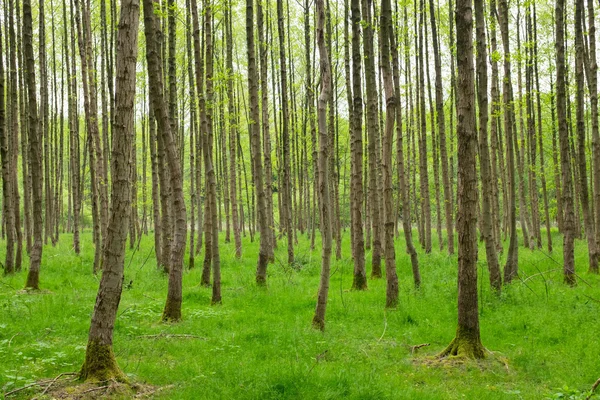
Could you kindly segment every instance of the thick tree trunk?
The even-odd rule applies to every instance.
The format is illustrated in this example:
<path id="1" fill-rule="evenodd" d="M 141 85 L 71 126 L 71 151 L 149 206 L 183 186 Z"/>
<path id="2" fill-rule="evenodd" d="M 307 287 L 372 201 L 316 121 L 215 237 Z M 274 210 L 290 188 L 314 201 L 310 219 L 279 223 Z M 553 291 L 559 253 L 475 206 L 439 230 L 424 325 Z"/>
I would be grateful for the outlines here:
<path id="1" fill-rule="evenodd" d="M 134 104 L 136 84 L 136 65 L 138 48 L 139 0 L 122 0 L 117 43 L 116 78 L 116 110 L 114 122 L 112 157 L 112 196 L 111 201 L 112 209 L 108 233 L 103 251 L 103 271 L 92 317 L 87 346 L 85 360 L 80 372 L 80 379 L 87 381 L 102 382 L 112 379 L 123 381 L 127 379 L 117 365 L 112 346 L 114 325 L 121 296 L 126 242 L 129 216 L 131 209 L 131 190 L 129 161 L 132 143 L 135 137 L 134 114 Z"/>
<path id="2" fill-rule="evenodd" d="M 457 0 L 455 13 L 457 34 L 457 72 L 458 78 L 456 90 L 457 100 L 457 115 L 458 161 L 458 204 L 457 223 L 459 268 L 458 275 L 458 326 L 455 338 L 439 356 L 455 355 L 470 358 L 485 358 L 485 350 L 481 342 L 479 323 L 477 285 L 477 219 L 476 214 L 478 199 L 476 162 L 477 142 L 475 123 L 475 102 L 472 34 L 473 29 L 471 0 Z M 483 9 L 483 5 L 479 3 L 478 8 Z M 475 0 L 476 3 L 484 0 Z"/>

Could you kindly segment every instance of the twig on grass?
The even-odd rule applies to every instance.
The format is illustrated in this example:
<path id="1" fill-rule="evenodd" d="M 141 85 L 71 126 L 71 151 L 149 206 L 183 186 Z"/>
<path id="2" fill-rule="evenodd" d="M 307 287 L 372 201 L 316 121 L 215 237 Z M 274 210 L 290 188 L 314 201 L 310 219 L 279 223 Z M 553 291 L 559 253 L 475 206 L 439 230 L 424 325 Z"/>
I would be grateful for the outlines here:
<path id="1" fill-rule="evenodd" d="M 586 400 L 589 400 L 592 396 L 593 395 L 595 390 L 600 384 L 600 378 L 598 378 L 598 379 L 593 385 L 588 396 L 587 395 Z"/>
<path id="2" fill-rule="evenodd" d="M 69 372 L 67 373 L 62 373 L 60 374 L 51 381 L 50 382 L 42 392 L 40 395 L 41 396 L 42 396 L 47 393 L 51 386 L 59 379 L 64 376 L 69 376 L 78 375 L 78 373 L 74 372 Z"/>
<path id="3" fill-rule="evenodd" d="M 415 353 L 417 350 L 421 348 L 430 346 L 430 343 L 423 343 L 421 344 L 410 346 L 411 355 Z"/>
<path id="4" fill-rule="evenodd" d="M 136 336 L 137 338 L 154 339 L 167 338 L 165 339 L 171 338 L 190 339 L 194 339 L 207 340 L 206 338 L 195 335 L 187 334 L 174 334 L 158 333 L 160 334 L 148 335 L 144 335 Z"/>

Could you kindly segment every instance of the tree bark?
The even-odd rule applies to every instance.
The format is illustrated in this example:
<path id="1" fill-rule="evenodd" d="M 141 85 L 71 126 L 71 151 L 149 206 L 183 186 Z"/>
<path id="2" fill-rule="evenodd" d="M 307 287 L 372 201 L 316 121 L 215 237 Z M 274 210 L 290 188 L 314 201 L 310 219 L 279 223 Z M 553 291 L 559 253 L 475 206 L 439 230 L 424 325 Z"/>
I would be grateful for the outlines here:
<path id="1" fill-rule="evenodd" d="M 321 258 L 321 273 L 315 313 L 311 325 L 316 329 L 324 331 L 325 327 L 325 318 L 330 276 L 330 264 L 332 244 L 329 173 L 329 147 L 330 140 L 327 136 L 327 101 L 330 95 L 331 85 L 331 71 L 325 39 L 324 25 L 325 15 L 323 0 L 316 0 L 317 24 L 315 33 L 319 50 L 320 62 L 321 92 L 318 99 L 317 116 L 318 121 L 319 141 L 318 180 L 320 217 L 322 241 Z"/>
<path id="2" fill-rule="evenodd" d="M 567 123 L 567 115 L 565 50 L 564 14 L 565 0 L 557 0 L 555 6 L 555 13 L 556 35 L 555 45 L 556 55 L 556 91 L 558 126 L 558 135 L 559 141 L 562 181 L 563 228 L 563 268 L 564 282 L 572 286 L 576 284 L 574 257 L 574 240 L 576 235 L 575 228 L 575 216 L 572 191 L 573 183 L 572 179 L 571 162 L 569 152 L 569 131 Z"/>
<path id="3" fill-rule="evenodd" d="M 258 76 L 256 64 L 254 34 L 254 21 L 253 0 L 246 0 L 246 32 L 247 48 L 248 70 L 248 80 L 250 112 L 250 142 L 253 159 L 253 176 L 256 193 L 260 235 L 260 243 L 256 274 L 256 281 L 258 285 L 266 285 L 266 274 L 270 251 L 269 250 L 269 230 L 263 181 L 263 169 L 261 153 L 260 122 L 260 116 L 258 100 Z"/>
<path id="4" fill-rule="evenodd" d="M 164 85 L 161 68 L 162 64 L 160 51 L 158 49 L 161 33 L 155 17 L 153 0 L 144 0 L 143 4 L 144 12 L 144 24 L 146 40 L 146 55 L 147 61 L 151 102 L 156 118 L 159 134 L 164 142 L 173 192 L 174 236 L 169 255 L 169 280 L 167 298 L 162 317 L 162 321 L 178 321 L 181 317 L 182 285 L 182 277 L 183 259 L 186 241 L 186 232 L 187 228 L 185 203 L 183 197 L 181 167 L 179 156 L 176 146 L 174 134 L 171 129 L 167 105 L 165 100 Z"/>
<path id="5" fill-rule="evenodd" d="M 80 372 L 80 379 L 87 381 L 101 382 L 113 379 L 122 381 L 127 379 L 118 367 L 112 347 L 114 325 L 121 296 L 126 242 L 129 216 L 131 209 L 131 184 L 129 180 L 129 161 L 132 141 L 135 136 L 134 115 L 134 104 L 136 84 L 136 66 L 138 46 L 139 4 L 138 0 L 122 0 L 121 15 L 117 37 L 116 82 L 116 110 L 114 122 L 112 157 L 112 196 L 111 200 L 112 208 L 105 245 L 103 250 L 104 266 L 90 327 L 85 360 Z"/>
<path id="6" fill-rule="evenodd" d="M 480 338 L 477 287 L 477 208 L 478 198 L 476 162 L 477 140 L 475 125 L 475 104 L 472 32 L 473 28 L 471 0 L 457 0 L 455 13 L 457 38 L 457 73 L 458 79 L 456 88 L 457 114 L 458 162 L 458 205 L 457 222 L 459 270 L 458 275 L 458 326 L 455 338 L 439 356 L 459 356 L 479 359 L 485 357 L 485 351 Z M 476 6 L 483 9 L 483 4 Z M 480 3 L 484 0 L 474 0 Z"/>
<path id="7" fill-rule="evenodd" d="M 25 63 L 25 78 L 27 89 L 29 124 L 29 148 L 28 155 L 30 162 L 33 204 L 33 242 L 30 253 L 30 264 L 25 288 L 39 290 L 39 274 L 42 257 L 43 234 L 42 197 L 43 178 L 42 163 L 42 153 L 40 139 L 36 87 L 34 54 L 33 49 L 33 40 L 32 17 L 31 0 L 23 0 L 23 40 Z"/>

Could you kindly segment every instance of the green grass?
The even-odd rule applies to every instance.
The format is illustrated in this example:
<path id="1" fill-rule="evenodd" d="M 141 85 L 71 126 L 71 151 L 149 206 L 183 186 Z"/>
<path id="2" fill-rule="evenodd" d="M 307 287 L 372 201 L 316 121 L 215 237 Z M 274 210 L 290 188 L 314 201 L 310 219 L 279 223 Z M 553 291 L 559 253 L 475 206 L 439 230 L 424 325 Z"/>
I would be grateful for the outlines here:
<path id="1" fill-rule="evenodd" d="M 284 265 L 286 246 L 281 240 L 276 263 L 269 266 L 268 288 L 257 288 L 253 282 L 259 243 L 245 238 L 243 260 L 235 260 L 233 244 L 221 243 L 223 306 L 210 306 L 210 289 L 199 286 L 200 268 L 184 272 L 183 322 L 167 326 L 159 322 L 167 289 L 167 277 L 155 268 L 152 237 L 145 237 L 138 253 L 127 252 L 124 290 L 114 333 L 114 346 L 120 368 L 134 380 L 159 386 L 174 385 L 157 394 L 156 398 L 205 399 L 517 399 L 582 398 L 600 374 L 598 328 L 600 277 L 588 274 L 585 242 L 577 241 L 576 262 L 580 285 L 573 289 L 562 284 L 560 236 L 555 234 L 554 262 L 543 252 L 520 248 L 519 263 L 522 278 L 550 270 L 525 282 L 515 281 L 498 298 L 490 290 L 483 246 L 479 254 L 481 335 L 484 345 L 497 354 L 490 362 L 455 365 L 427 363 L 425 356 L 439 353 L 453 338 L 456 326 L 457 260 L 434 247 L 434 254 L 426 255 L 419 249 L 423 286 L 418 292 L 413 289 L 410 263 L 401 238 L 396 241 L 398 274 L 400 278 L 400 304 L 397 310 L 385 312 L 385 280 L 370 280 L 368 292 L 351 292 L 352 270 L 347 231 L 342 260 L 333 263 L 325 334 L 311 329 L 320 269 L 320 247 L 311 253 L 308 240 L 302 236 L 296 251 L 297 264 L 292 268 Z M 0 278 L 0 389 L 4 392 L 42 378 L 51 378 L 62 372 L 77 371 L 83 361 L 88 329 L 99 281 L 91 272 L 93 252 L 89 233 L 83 236 L 82 256 L 75 256 L 70 247 L 71 236 L 63 235 L 58 247 L 45 246 L 40 285 L 51 292 L 44 294 L 20 294 L 27 272 Z M 162 333 L 197 335 L 204 339 L 163 338 L 153 339 L 139 337 Z M 408 346 L 431 343 L 413 356 Z M 5 250 L 0 242 L 0 260 Z M 370 272 L 370 251 L 367 264 Z"/>

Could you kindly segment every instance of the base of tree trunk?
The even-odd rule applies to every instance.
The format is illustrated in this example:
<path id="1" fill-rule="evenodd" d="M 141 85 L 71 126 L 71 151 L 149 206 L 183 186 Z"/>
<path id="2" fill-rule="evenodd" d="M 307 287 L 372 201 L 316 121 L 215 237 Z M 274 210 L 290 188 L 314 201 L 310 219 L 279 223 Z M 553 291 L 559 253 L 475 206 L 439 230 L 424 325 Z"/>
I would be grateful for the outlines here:
<path id="1" fill-rule="evenodd" d="M 567 284 L 572 287 L 577 286 L 577 284 L 576 275 L 573 273 L 564 273 L 564 283 Z"/>
<path id="2" fill-rule="evenodd" d="M 160 321 L 170 323 L 179 322 L 181 319 L 181 309 L 174 304 L 167 298 L 166 304 Z"/>
<path id="3" fill-rule="evenodd" d="M 313 318 L 312 322 L 312 326 L 313 328 L 322 332 L 326 331 L 325 330 L 325 320 L 322 318 L 315 315 Z"/>
<path id="4" fill-rule="evenodd" d="M 438 356 L 438 358 L 443 358 L 452 356 L 457 357 L 461 357 L 471 359 L 482 359 L 486 357 L 486 349 L 482 344 L 479 335 L 474 335 L 465 333 L 459 328 L 456 336 L 452 341 Z"/>
<path id="5" fill-rule="evenodd" d="M 361 274 L 355 274 L 354 277 L 352 288 L 354 290 L 366 290 L 368 289 L 366 276 L 365 276 Z"/>
<path id="6" fill-rule="evenodd" d="M 115 380 L 121 382 L 126 382 L 127 378 L 117 365 L 116 359 L 113 351 L 112 346 L 99 343 L 95 341 L 91 341 L 87 343 L 86 356 L 84 363 L 79 374 L 80 380 L 87 382 L 102 382 L 110 380 Z"/>
<path id="7" fill-rule="evenodd" d="M 39 285 L 39 270 L 33 271 L 29 270 L 25 287 L 25 289 L 32 290 L 40 290 Z"/>

